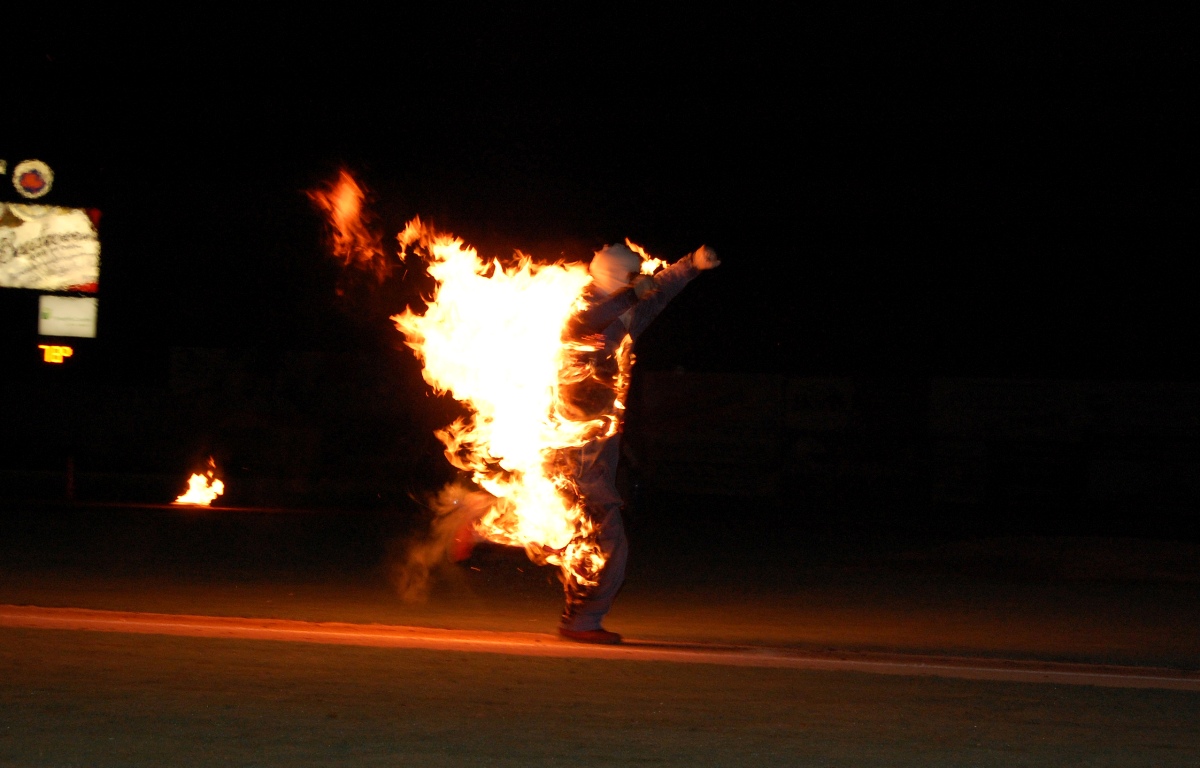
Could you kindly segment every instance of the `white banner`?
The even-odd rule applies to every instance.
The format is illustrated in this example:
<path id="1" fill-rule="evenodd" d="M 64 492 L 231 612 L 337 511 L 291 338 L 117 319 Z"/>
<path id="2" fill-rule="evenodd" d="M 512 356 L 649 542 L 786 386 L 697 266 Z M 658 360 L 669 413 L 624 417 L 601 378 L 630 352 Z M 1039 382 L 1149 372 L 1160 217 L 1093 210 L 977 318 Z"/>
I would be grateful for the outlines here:
<path id="1" fill-rule="evenodd" d="M 82 209 L 9 203 L 0 212 L 0 287 L 23 288 L 51 291 L 74 291 L 95 292 L 98 284 L 100 247 L 97 231 L 87 213 Z"/>
<path id="2" fill-rule="evenodd" d="M 64 336 L 94 338 L 96 334 L 98 299 L 89 297 L 70 297 L 43 295 L 39 297 L 38 334 L 45 336 Z"/>

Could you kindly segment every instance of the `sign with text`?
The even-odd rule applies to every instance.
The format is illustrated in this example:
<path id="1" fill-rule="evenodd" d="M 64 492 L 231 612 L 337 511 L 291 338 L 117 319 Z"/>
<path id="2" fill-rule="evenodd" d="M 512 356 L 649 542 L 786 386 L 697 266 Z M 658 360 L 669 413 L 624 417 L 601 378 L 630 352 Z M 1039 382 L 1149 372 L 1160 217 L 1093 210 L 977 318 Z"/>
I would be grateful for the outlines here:
<path id="1" fill-rule="evenodd" d="M 91 297 L 74 297 L 43 295 L 39 297 L 38 324 L 38 333 L 43 336 L 61 336 L 91 338 L 95 338 L 98 299 Z"/>
<path id="2" fill-rule="evenodd" d="M 96 224 L 99 214 L 92 210 L 32 204 L 0 203 L 0 288 L 24 288 L 47 291 L 95 293 L 98 287 L 100 260 L 100 245 Z"/>
<path id="3" fill-rule="evenodd" d="M 71 357 L 74 353 L 73 347 L 60 345 L 37 345 L 43 352 L 43 360 L 48 363 L 55 364 L 62 364 L 66 358 Z"/>

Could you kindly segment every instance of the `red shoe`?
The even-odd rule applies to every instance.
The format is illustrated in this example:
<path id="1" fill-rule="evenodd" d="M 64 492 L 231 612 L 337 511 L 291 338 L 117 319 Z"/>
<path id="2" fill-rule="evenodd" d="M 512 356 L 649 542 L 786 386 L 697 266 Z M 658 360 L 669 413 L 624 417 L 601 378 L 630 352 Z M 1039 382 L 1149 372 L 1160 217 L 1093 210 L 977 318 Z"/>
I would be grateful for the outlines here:
<path id="1" fill-rule="evenodd" d="M 563 638 L 577 642 L 595 644 L 599 644 L 612 645 L 621 643 L 622 639 L 620 634 L 602 629 L 577 631 L 560 627 L 558 631 Z"/>

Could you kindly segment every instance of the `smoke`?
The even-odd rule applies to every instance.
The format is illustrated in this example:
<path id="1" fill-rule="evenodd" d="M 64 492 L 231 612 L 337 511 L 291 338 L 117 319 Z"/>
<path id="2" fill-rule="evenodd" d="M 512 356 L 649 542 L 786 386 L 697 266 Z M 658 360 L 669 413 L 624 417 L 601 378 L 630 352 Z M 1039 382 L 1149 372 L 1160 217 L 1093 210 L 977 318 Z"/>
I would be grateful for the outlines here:
<path id="1" fill-rule="evenodd" d="M 494 496 L 481 490 L 469 488 L 459 480 L 445 486 L 428 503 L 434 515 L 427 528 L 405 542 L 397 558 L 391 565 L 389 575 L 393 585 L 402 600 L 407 603 L 422 603 L 426 601 L 436 573 L 447 571 L 452 562 L 451 554 L 456 534 L 465 533 L 473 535 L 467 527 L 469 523 L 482 517 L 497 500 Z"/>

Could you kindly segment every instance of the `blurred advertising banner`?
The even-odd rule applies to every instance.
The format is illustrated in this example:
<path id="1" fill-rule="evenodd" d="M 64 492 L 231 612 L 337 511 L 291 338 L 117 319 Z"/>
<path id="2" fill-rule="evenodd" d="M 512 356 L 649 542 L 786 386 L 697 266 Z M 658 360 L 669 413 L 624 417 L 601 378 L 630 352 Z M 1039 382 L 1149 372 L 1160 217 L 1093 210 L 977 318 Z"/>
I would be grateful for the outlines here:
<path id="1" fill-rule="evenodd" d="M 98 289 L 100 261 L 100 246 L 96 223 L 99 213 L 91 209 L 0 202 L 0 288 L 23 288 L 46 291 L 95 293 Z"/>

